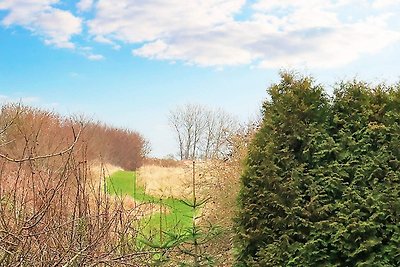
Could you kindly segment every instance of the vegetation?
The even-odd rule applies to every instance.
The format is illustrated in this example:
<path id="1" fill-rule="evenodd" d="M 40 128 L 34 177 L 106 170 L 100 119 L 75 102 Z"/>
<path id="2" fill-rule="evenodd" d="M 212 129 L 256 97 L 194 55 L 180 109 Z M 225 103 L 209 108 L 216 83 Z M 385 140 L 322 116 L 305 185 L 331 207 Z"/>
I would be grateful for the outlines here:
<path id="1" fill-rule="evenodd" d="M 3 105 L 0 111 L 0 126 L 6 127 L 1 133 L 1 143 L 0 152 L 14 158 L 21 158 L 30 154 L 35 154 L 55 152 L 71 145 L 71 138 L 80 129 L 82 129 L 76 145 L 80 148 L 85 147 L 85 160 L 104 162 L 110 163 L 128 170 L 133 170 L 141 166 L 145 158 L 149 152 L 149 146 L 148 141 L 137 132 L 131 130 L 114 128 L 98 122 L 97 123 L 88 121 L 82 118 L 64 118 L 55 113 L 34 108 L 18 105 Z M 75 133 L 71 130 L 74 129 Z"/>
<path id="2" fill-rule="evenodd" d="M 188 105 L 171 112 L 170 122 L 177 136 L 180 159 L 196 159 L 196 161 L 147 158 L 149 143 L 136 131 L 115 128 L 77 118 L 64 118 L 54 113 L 18 105 L 4 105 L 0 111 L 0 266 L 233 266 L 386 266 L 400 267 L 400 85 L 372 85 L 356 81 L 338 83 L 331 96 L 311 78 L 282 72 L 281 81 L 268 89 L 269 98 L 263 103 L 263 120 L 239 129 L 228 114 L 196 105 Z M 108 175 L 104 166 L 109 166 L 118 171 Z M 239 193 L 239 206 L 236 198 Z"/>
<path id="3" fill-rule="evenodd" d="M 7 105 L 0 110 L 0 266 L 102 266 L 107 265 L 120 266 L 135 262 L 148 262 L 149 255 L 140 254 L 138 248 L 125 241 L 136 237 L 137 229 L 133 228 L 131 222 L 135 220 L 136 214 L 127 211 L 121 202 L 112 200 L 100 185 L 104 175 L 91 173 L 92 162 L 112 157 L 116 163 L 126 164 L 130 162 L 139 163 L 136 159 L 141 159 L 144 155 L 143 139 L 137 133 L 105 127 L 75 119 L 63 118 L 54 113 L 16 105 Z M 112 155 L 115 148 L 122 149 L 119 157 Z M 137 149 L 132 153 L 133 146 Z M 121 142 L 126 145 L 118 146 Z M 98 146 L 101 142 L 105 146 Z"/>
<path id="4" fill-rule="evenodd" d="M 136 180 L 136 173 L 127 171 L 118 171 L 107 178 L 107 191 L 111 194 L 131 196 L 135 201 L 154 204 L 158 204 L 158 207 L 153 207 L 152 211 L 142 221 L 146 226 L 144 234 L 147 235 L 147 239 L 160 239 L 159 231 L 160 227 L 160 216 L 162 216 L 161 221 L 163 231 L 169 232 L 173 231 L 180 232 L 191 226 L 193 216 L 194 216 L 192 208 L 186 205 L 185 203 L 178 199 L 172 198 L 168 198 L 164 199 L 146 194 L 144 189 Z M 152 234 L 155 236 L 148 236 Z"/>
<path id="5" fill-rule="evenodd" d="M 200 105 L 192 104 L 187 104 L 183 106 L 179 106 L 170 112 L 169 121 L 178 141 L 179 157 L 182 160 L 211 159 L 224 157 L 228 151 L 229 146 L 228 139 L 231 134 L 236 128 L 236 122 L 231 115 L 220 109 L 213 110 Z"/>
<path id="6" fill-rule="evenodd" d="M 203 195 L 208 197 L 209 201 L 204 206 L 204 220 L 210 224 L 218 227 L 220 233 L 207 243 L 207 248 L 204 250 L 210 255 L 212 255 L 215 262 L 215 266 L 232 266 L 234 261 L 234 249 L 232 240 L 234 239 L 235 233 L 233 218 L 238 211 L 237 202 L 237 197 L 240 187 L 240 177 L 243 170 L 244 160 L 247 154 L 249 144 L 253 137 L 257 129 L 258 122 L 254 122 L 243 126 L 236 132 L 230 135 L 228 140 L 230 148 L 230 155 L 225 159 L 214 159 L 206 163 L 205 166 L 198 171 L 201 177 L 213 177 L 207 181 L 205 178 L 199 185 Z"/>
<path id="7" fill-rule="evenodd" d="M 110 176 L 107 181 L 107 191 L 113 194 L 135 197 L 135 200 L 145 203 L 155 204 L 147 215 L 140 219 L 142 227 L 138 237 L 132 241 L 140 245 L 144 251 L 154 249 L 159 252 L 154 255 L 153 259 L 150 263 L 156 266 L 214 266 L 214 260 L 205 248 L 207 247 L 219 232 L 217 227 L 209 224 L 201 217 L 200 209 L 204 207 L 208 200 L 199 196 L 196 189 L 196 176 L 193 162 L 192 183 L 192 190 L 191 199 L 180 200 L 171 197 L 164 199 L 146 194 L 143 186 L 135 186 L 135 184 L 141 184 L 136 181 L 136 174 L 133 172 L 119 171 Z"/>
<path id="8" fill-rule="evenodd" d="M 400 149 L 400 86 L 372 86 L 362 82 L 344 82 L 337 84 L 332 99 L 327 96 L 322 86 L 316 85 L 310 77 L 298 77 L 289 73 L 283 73 L 280 83 L 272 86 L 268 90 L 270 97 L 263 105 L 263 120 L 261 128 L 251 146 L 242 180 L 242 187 L 240 195 L 240 210 L 237 220 L 238 233 L 237 238 L 238 253 L 237 266 L 400 266 L 400 260 Z"/>

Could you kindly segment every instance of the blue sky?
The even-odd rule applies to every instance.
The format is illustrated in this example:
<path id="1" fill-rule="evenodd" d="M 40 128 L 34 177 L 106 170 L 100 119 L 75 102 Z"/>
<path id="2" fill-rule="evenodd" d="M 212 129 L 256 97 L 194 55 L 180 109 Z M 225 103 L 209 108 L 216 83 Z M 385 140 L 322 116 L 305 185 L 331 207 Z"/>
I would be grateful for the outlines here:
<path id="1" fill-rule="evenodd" d="M 329 86 L 340 79 L 350 79 L 356 77 L 372 82 L 383 81 L 394 82 L 399 80 L 400 32 L 400 3 L 396 0 L 279 0 L 195 0 L 191 1 L 171 0 L 97 0 L 66 1 L 58 0 L 0 0 L 0 101 L 21 101 L 28 104 L 54 110 L 63 114 L 80 114 L 118 126 L 136 129 L 151 141 L 154 156 L 163 156 L 176 152 L 173 133 L 168 126 L 168 112 L 178 105 L 190 102 L 215 107 L 221 107 L 243 121 L 258 114 L 261 102 L 266 98 L 265 88 L 277 81 L 279 69 L 286 68 L 313 75 L 317 80 Z"/>

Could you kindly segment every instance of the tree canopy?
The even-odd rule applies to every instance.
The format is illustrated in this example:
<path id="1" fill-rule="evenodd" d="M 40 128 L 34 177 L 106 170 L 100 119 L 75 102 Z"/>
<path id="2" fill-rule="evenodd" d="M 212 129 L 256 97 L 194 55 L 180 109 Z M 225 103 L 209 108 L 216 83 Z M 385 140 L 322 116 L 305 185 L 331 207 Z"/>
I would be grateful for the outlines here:
<path id="1" fill-rule="evenodd" d="M 242 178 L 242 187 L 239 199 L 240 212 L 237 218 L 238 235 L 237 240 L 238 259 L 236 266 L 400 266 L 400 85 L 371 85 L 360 81 L 341 82 L 336 85 L 332 97 L 328 96 L 322 86 L 315 83 L 313 79 L 282 72 L 281 81 L 268 89 L 270 98 L 263 103 L 263 123 L 251 146 Z"/>

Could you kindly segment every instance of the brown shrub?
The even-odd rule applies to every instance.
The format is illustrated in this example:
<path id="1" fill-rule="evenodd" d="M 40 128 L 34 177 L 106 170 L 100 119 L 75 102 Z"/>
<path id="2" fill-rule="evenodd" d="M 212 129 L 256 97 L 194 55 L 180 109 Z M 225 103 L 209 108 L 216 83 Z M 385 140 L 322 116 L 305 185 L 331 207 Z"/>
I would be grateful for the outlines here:
<path id="1" fill-rule="evenodd" d="M 147 140 L 137 132 L 131 130 L 114 128 L 100 123 L 84 122 L 80 119 L 64 118 L 53 112 L 17 105 L 6 105 L 1 108 L 0 121 L 8 129 L 0 134 L 0 142 L 4 140 L 0 148 L 0 153 L 9 155 L 10 157 L 19 158 L 32 156 L 36 154 L 43 154 L 44 151 L 53 153 L 61 150 L 70 144 L 78 130 L 83 127 L 83 130 L 78 141 L 78 147 L 86 147 L 85 154 L 86 159 L 91 161 L 98 160 L 122 167 L 123 169 L 134 170 L 141 166 L 149 151 L 149 145 Z M 11 125 L 6 124 L 12 121 Z"/>
<path id="2" fill-rule="evenodd" d="M 244 160 L 247 154 L 248 147 L 257 129 L 256 124 L 241 128 L 237 133 L 230 136 L 229 140 L 231 148 L 230 156 L 224 160 L 214 160 L 210 161 L 206 164 L 206 168 L 199 168 L 198 175 L 212 177 L 206 180 L 210 182 L 203 187 L 203 195 L 210 197 L 204 206 L 203 223 L 219 226 L 222 232 L 220 235 L 210 241 L 206 251 L 215 258 L 217 262 L 217 266 L 232 266 L 234 258 L 233 247 L 233 240 L 235 233 L 233 220 L 237 211 L 237 198 L 240 188 L 240 177 L 242 173 Z"/>
<path id="3" fill-rule="evenodd" d="M 103 184 L 92 178 L 95 174 L 90 171 L 89 159 L 94 159 L 102 148 L 97 149 L 93 140 L 87 137 L 96 135 L 88 132 L 84 125 L 75 120 L 65 119 L 51 112 L 14 105 L 2 107 L 0 115 L 0 249 L 0 266 L 92 266 L 136 264 L 147 261 L 149 253 L 139 252 L 135 241 L 139 229 L 135 223 L 144 211 L 140 204 L 131 206 L 124 205 L 124 201 L 110 198 L 106 193 Z M 129 141 L 137 140 L 138 136 L 128 131 L 115 131 L 99 127 L 103 140 L 111 140 L 110 143 L 115 145 Z M 115 161 L 131 166 L 126 154 Z M 113 154 L 110 150 L 114 148 L 111 144 L 108 149 L 100 152 L 111 158 Z M 115 139 L 126 137 L 119 143 Z M 105 174 L 104 169 L 96 174 Z M 123 149 L 121 144 L 117 149 Z"/>

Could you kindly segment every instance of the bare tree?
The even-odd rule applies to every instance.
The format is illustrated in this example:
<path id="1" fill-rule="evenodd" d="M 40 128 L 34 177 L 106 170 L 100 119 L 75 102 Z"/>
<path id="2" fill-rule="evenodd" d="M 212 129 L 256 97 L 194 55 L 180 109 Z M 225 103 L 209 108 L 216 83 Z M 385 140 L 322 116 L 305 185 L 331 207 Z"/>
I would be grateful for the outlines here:
<path id="1" fill-rule="evenodd" d="M 206 116 L 206 130 L 204 134 L 203 143 L 200 148 L 203 150 L 203 157 L 207 159 L 212 158 L 218 158 L 223 157 L 228 150 L 229 145 L 228 140 L 229 136 L 235 131 L 237 127 L 237 123 L 230 114 L 221 109 L 214 110 L 208 110 Z"/>
<path id="2" fill-rule="evenodd" d="M 181 159 L 195 159 L 197 155 L 201 137 L 205 127 L 205 123 L 203 107 L 199 105 L 192 104 L 188 104 L 183 106 L 179 106 L 174 110 L 170 112 L 169 120 L 171 125 L 176 133 L 179 147 L 179 155 Z"/>
<path id="3" fill-rule="evenodd" d="M 222 156 L 227 149 L 228 144 L 227 139 L 229 135 L 236 127 L 236 122 L 231 115 L 221 109 L 210 109 L 197 104 L 188 104 L 176 107 L 176 108 L 170 112 L 169 120 L 170 124 L 174 131 L 178 142 L 179 156 L 181 160 L 191 159 L 192 160 L 201 158 L 204 159 L 208 159 Z"/>

